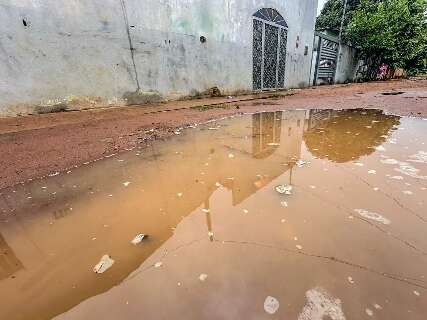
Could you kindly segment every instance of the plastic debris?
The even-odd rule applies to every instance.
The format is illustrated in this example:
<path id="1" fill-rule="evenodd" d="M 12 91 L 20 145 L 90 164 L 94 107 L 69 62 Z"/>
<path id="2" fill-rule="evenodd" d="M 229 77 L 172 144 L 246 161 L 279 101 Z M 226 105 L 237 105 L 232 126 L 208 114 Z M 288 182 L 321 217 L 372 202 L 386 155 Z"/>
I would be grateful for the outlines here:
<path id="1" fill-rule="evenodd" d="M 361 167 L 365 166 L 364 165 L 364 164 L 359 162 L 355 162 L 354 165 Z"/>
<path id="2" fill-rule="evenodd" d="M 217 186 L 215 187 L 220 187 L 222 185 L 218 182 L 217 181 L 215 185 Z"/>
<path id="3" fill-rule="evenodd" d="M 377 304 L 374 304 L 375 309 L 380 310 L 382 310 L 383 309 L 381 305 Z"/>
<path id="4" fill-rule="evenodd" d="M 383 216 L 379 214 L 374 212 L 370 212 L 366 210 L 362 209 L 355 209 L 354 211 L 358 213 L 361 216 L 368 219 L 381 223 L 385 225 L 390 225 L 391 223 L 391 221 Z"/>
<path id="5" fill-rule="evenodd" d="M 367 308 L 368 309 L 365 309 L 366 314 L 371 317 L 372 317 L 374 313 L 373 312 L 371 309 Z"/>
<path id="6" fill-rule="evenodd" d="M 413 195 L 413 192 L 408 190 L 406 190 L 402 192 L 404 193 L 402 194 L 409 195 Z"/>
<path id="7" fill-rule="evenodd" d="M 132 183 L 128 182 L 125 182 L 122 184 L 126 187 L 127 187 Z"/>
<path id="8" fill-rule="evenodd" d="M 350 284 L 354 284 L 355 282 L 352 277 L 348 277 L 348 281 Z"/>
<path id="9" fill-rule="evenodd" d="M 147 238 L 147 236 L 143 234 L 140 234 L 136 236 L 131 242 L 133 245 L 137 245 L 141 243 L 143 240 Z"/>
<path id="10" fill-rule="evenodd" d="M 160 268 L 163 264 L 162 262 L 158 262 L 154 264 L 155 269 L 156 268 Z"/>
<path id="11" fill-rule="evenodd" d="M 288 203 L 289 202 L 283 201 L 280 203 L 282 207 L 288 207 Z"/>
<path id="12" fill-rule="evenodd" d="M 371 170 L 367 172 L 370 174 L 376 175 L 375 174 L 377 173 L 376 170 Z"/>
<path id="13" fill-rule="evenodd" d="M 289 185 L 279 185 L 275 187 L 275 189 L 279 194 L 286 195 L 292 195 L 292 193 L 293 187 Z"/>
<path id="14" fill-rule="evenodd" d="M 386 151 L 386 150 L 383 146 L 379 146 L 375 148 L 377 151 Z"/>
<path id="15" fill-rule="evenodd" d="M 211 211 L 208 209 L 203 209 L 201 210 L 205 213 L 209 213 Z"/>
<path id="16" fill-rule="evenodd" d="M 419 296 L 420 296 L 420 293 L 417 291 L 413 291 L 414 295 Z"/>
<path id="17" fill-rule="evenodd" d="M 201 282 L 205 282 L 207 280 L 208 276 L 207 274 L 202 274 L 199 276 L 199 279 Z"/>
<path id="18" fill-rule="evenodd" d="M 296 245 L 296 247 L 298 250 L 302 250 L 304 248 L 300 245 Z"/>
<path id="19" fill-rule="evenodd" d="M 235 158 L 234 154 L 231 154 L 231 153 L 227 156 L 231 159 Z"/>
<path id="20" fill-rule="evenodd" d="M 280 143 L 269 143 L 266 145 L 271 146 L 280 146 Z"/>
<path id="21" fill-rule="evenodd" d="M 278 310 L 280 306 L 280 305 L 279 301 L 275 298 L 271 296 L 269 296 L 265 299 L 264 306 L 264 310 L 269 314 L 275 314 Z"/>
<path id="22" fill-rule="evenodd" d="M 113 265 L 115 261 L 108 255 L 104 255 L 99 262 L 93 269 L 94 272 L 100 274 L 101 274 L 108 270 Z"/>
<path id="23" fill-rule="evenodd" d="M 298 167 L 300 168 L 306 165 L 307 163 L 306 161 L 299 159 L 301 160 L 296 161 L 297 168 Z"/>
<path id="24" fill-rule="evenodd" d="M 341 300 L 334 297 L 330 295 L 327 291 L 320 287 L 309 290 L 306 294 L 307 302 L 302 311 L 298 317 L 298 320 L 318 320 L 322 319 L 341 320 L 345 320 L 346 318 L 343 312 L 342 308 L 342 304 Z"/>
<path id="25" fill-rule="evenodd" d="M 244 213 L 246 214 L 250 212 L 246 209 L 244 209 L 243 212 Z"/>
<path id="26" fill-rule="evenodd" d="M 391 177 L 390 178 L 390 179 L 397 180 L 401 180 L 405 179 L 401 176 L 393 176 Z"/>
<path id="27" fill-rule="evenodd" d="M 177 193 L 178 198 L 179 197 L 182 197 L 183 195 L 183 193 Z"/>

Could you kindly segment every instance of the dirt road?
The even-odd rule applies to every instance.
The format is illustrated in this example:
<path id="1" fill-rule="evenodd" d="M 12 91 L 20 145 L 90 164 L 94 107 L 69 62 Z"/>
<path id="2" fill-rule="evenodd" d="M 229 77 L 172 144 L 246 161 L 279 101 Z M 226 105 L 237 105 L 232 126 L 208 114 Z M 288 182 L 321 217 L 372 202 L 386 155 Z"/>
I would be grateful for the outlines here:
<path id="1" fill-rule="evenodd" d="M 270 111 L 301 108 L 337 109 L 348 108 L 378 108 L 394 114 L 427 117 L 427 80 L 406 81 L 397 81 L 333 86 L 291 91 L 287 93 L 264 95 L 259 99 L 255 96 L 235 97 L 231 99 L 218 98 L 175 102 L 153 106 L 138 106 L 32 116 L 0 119 L 0 189 L 4 188 L 71 168 L 148 142 L 153 139 L 165 138 L 172 135 L 180 128 L 190 125 L 243 112 Z"/>

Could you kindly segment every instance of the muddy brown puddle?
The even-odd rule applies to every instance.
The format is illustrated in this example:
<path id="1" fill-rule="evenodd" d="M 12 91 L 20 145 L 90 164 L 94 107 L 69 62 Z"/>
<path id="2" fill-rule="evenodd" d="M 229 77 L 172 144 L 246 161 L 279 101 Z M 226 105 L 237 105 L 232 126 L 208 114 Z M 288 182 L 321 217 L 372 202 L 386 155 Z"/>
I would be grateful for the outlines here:
<path id="1" fill-rule="evenodd" d="M 0 319 L 296 319 L 300 320 L 343 319 L 427 319 L 427 121 L 388 115 L 376 110 L 336 111 L 299 110 L 245 115 L 197 126 L 180 131 L 173 138 L 102 159 L 65 172 L 0 191 Z M 95 273 L 93 269 L 105 254 L 115 262 L 102 273 Z M 139 234 L 149 235 L 136 245 L 130 242 Z M 288 195 L 276 192 L 278 186 L 290 191 Z"/>

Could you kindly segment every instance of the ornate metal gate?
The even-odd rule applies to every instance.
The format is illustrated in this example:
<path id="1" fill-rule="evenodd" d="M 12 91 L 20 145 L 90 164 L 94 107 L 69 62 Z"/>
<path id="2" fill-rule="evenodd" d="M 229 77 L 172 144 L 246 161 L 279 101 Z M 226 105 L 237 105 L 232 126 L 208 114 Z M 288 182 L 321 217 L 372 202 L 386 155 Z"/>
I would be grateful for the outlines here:
<path id="1" fill-rule="evenodd" d="M 316 37 L 318 42 L 317 47 L 317 57 L 315 73 L 314 80 L 314 85 L 325 84 L 331 84 L 334 82 L 337 64 L 338 56 L 339 44 L 338 40 L 324 34 L 315 32 Z"/>
<path id="2" fill-rule="evenodd" d="M 253 21 L 253 86 L 254 90 L 280 88 L 284 88 L 285 78 L 286 53 L 287 39 L 287 30 L 288 26 L 284 19 L 277 10 L 270 8 L 262 8 L 254 14 Z"/>

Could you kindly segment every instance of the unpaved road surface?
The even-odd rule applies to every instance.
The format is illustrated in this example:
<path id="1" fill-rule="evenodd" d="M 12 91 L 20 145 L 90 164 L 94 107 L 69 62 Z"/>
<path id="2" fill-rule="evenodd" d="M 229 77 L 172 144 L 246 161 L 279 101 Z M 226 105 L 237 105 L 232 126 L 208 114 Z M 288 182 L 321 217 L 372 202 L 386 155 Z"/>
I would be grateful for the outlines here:
<path id="1" fill-rule="evenodd" d="M 57 174 L 0 191 L 0 320 L 85 320 L 89 319 L 122 320 L 218 320 L 254 319 L 259 320 L 365 320 L 425 320 L 427 312 L 427 121 L 418 117 L 403 117 L 386 114 L 381 110 L 288 110 L 239 115 L 186 129 L 164 141 L 154 140 L 131 149 Z M 138 244 L 131 243 L 138 234 L 149 235 Z"/>
<path id="2" fill-rule="evenodd" d="M 0 119 L 0 189 L 26 181 L 69 169 L 77 165 L 137 146 L 153 139 L 171 136 L 177 128 L 243 112 L 270 111 L 290 109 L 329 108 L 333 109 L 362 108 L 377 108 L 393 114 L 427 117 L 427 80 L 412 81 L 408 80 L 360 84 L 344 85 L 291 91 L 291 95 L 281 97 L 273 94 L 271 99 L 254 100 L 254 96 L 229 99 L 221 98 L 175 102 L 154 106 L 140 106 L 31 116 Z M 193 108 L 199 106 L 225 103 L 217 108 Z"/>

